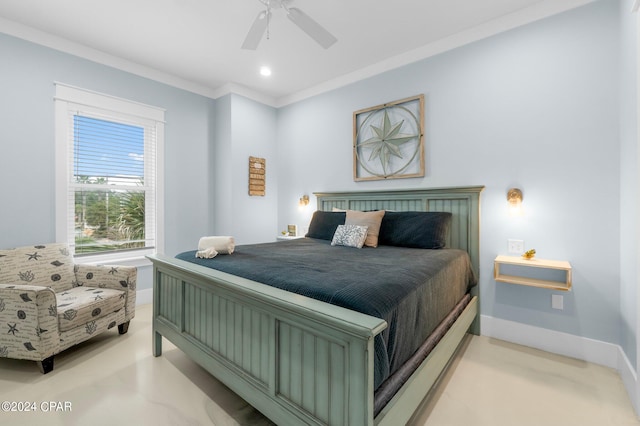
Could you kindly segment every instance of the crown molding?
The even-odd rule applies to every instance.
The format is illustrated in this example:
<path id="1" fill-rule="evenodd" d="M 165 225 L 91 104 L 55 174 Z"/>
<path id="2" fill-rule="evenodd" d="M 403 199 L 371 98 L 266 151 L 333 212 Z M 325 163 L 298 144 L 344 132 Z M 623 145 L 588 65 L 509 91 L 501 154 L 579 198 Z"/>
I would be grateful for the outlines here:
<path id="1" fill-rule="evenodd" d="M 276 98 L 233 82 L 229 82 L 218 87 L 205 86 L 98 50 L 0 17 L 0 32 L 107 66 L 213 99 L 219 98 L 228 94 L 237 94 L 275 108 L 286 106 L 324 93 L 436 55 L 550 16 L 559 13 L 591 3 L 596 0 L 567 0 L 560 3 L 556 0 L 543 0 L 529 7 L 493 20 L 434 42 L 417 49 L 407 52 L 292 94 Z M 640 8 L 640 0 L 634 0 L 633 12 Z"/>
<path id="2" fill-rule="evenodd" d="M 213 98 L 214 90 L 210 88 L 159 70 L 136 63 L 66 39 L 0 17 L 0 32 L 24 40 L 97 63 L 123 71 L 206 97 Z"/>
<path id="3" fill-rule="evenodd" d="M 564 1 L 560 6 L 556 0 L 544 0 L 524 9 L 503 16 L 480 25 L 439 40 L 411 51 L 393 57 L 302 91 L 286 96 L 277 99 L 276 107 L 281 107 L 298 102 L 303 100 L 383 73 L 439 54 L 492 36 L 539 20 L 569 10 L 591 3 L 597 0 L 580 0 Z M 640 0 L 636 0 L 639 4 Z"/>

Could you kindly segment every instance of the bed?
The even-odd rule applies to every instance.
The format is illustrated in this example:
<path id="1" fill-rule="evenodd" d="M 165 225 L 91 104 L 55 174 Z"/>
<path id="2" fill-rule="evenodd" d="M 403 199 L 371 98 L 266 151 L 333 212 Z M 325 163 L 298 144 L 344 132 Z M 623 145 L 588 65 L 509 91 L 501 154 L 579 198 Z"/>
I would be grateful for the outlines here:
<path id="1" fill-rule="evenodd" d="M 380 404 L 380 381 L 388 379 L 379 375 L 378 345 L 388 322 L 379 317 L 332 304 L 261 283 L 249 278 L 162 255 L 149 256 L 154 265 L 153 354 L 160 357 L 162 350 L 162 336 L 170 341 L 266 416 L 278 424 L 382 425 L 406 423 L 444 369 L 467 331 L 479 334 L 478 286 L 472 288 L 468 300 L 456 315 L 449 318 L 447 327 L 442 329 L 435 346 L 424 359 L 418 358 L 399 386 Z M 410 211 L 451 212 L 451 222 L 446 244 L 447 248 L 465 250 L 477 277 L 479 253 L 479 199 L 483 186 L 391 191 L 316 193 L 318 210 L 346 209 L 363 211 L 384 210 L 397 212 Z M 385 247 L 381 246 L 378 254 L 383 255 Z"/>

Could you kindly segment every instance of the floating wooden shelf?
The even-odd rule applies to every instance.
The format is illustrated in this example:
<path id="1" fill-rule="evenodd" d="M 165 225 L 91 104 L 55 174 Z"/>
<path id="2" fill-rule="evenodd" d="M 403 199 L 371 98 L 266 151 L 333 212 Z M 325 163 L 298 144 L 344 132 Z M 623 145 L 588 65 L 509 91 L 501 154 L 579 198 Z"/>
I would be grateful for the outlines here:
<path id="1" fill-rule="evenodd" d="M 498 255 L 494 261 L 494 277 L 495 281 L 557 290 L 566 291 L 570 291 L 572 284 L 572 268 L 569 262 L 565 261 L 549 260 L 535 258 L 528 260 L 519 257 Z M 564 281 L 555 281 L 512 275 L 505 275 L 500 272 L 500 265 L 512 265 L 520 267 L 551 269 L 565 271 L 566 277 Z"/>

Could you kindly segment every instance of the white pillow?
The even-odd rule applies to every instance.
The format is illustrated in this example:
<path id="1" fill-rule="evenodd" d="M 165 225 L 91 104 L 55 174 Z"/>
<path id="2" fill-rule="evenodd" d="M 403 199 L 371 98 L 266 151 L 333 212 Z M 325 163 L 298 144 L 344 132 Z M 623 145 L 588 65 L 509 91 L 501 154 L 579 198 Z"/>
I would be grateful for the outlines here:
<path id="1" fill-rule="evenodd" d="M 340 246 L 344 246 L 362 248 L 363 245 L 367 236 L 367 226 L 353 225 L 339 225 L 334 234 L 331 244 L 333 246 L 339 245 Z"/>

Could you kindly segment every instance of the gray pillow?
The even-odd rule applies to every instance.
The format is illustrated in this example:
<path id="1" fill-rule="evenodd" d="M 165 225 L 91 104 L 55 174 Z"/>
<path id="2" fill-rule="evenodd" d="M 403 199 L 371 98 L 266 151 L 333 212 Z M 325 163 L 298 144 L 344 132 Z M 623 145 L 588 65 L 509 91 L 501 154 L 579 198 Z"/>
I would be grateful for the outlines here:
<path id="1" fill-rule="evenodd" d="M 314 212 L 306 237 L 327 240 L 331 241 L 338 226 L 345 223 L 346 216 L 346 212 L 334 212 L 320 211 Z"/>
<path id="2" fill-rule="evenodd" d="M 378 241 L 380 245 L 386 245 L 413 248 L 440 249 L 445 247 L 452 217 L 451 212 L 398 212 L 386 211 L 381 224 Z"/>

